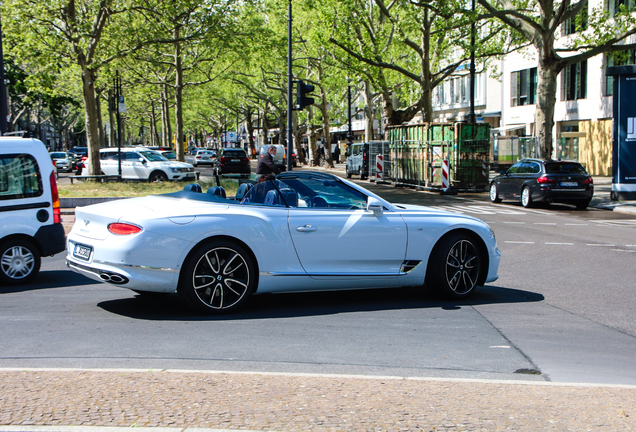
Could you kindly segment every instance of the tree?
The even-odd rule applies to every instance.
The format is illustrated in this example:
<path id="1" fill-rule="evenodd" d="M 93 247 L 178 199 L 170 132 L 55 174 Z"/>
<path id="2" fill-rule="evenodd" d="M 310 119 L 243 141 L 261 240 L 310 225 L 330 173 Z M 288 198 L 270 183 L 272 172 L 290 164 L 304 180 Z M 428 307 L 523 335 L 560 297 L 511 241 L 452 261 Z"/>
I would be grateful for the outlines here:
<path id="1" fill-rule="evenodd" d="M 590 11 L 587 29 L 563 40 L 559 40 L 558 33 L 565 22 L 575 18 L 589 8 L 587 0 L 575 2 L 568 0 L 559 1 L 547 0 L 518 2 L 509 0 L 500 0 L 496 3 L 485 0 L 477 0 L 488 11 L 481 18 L 497 18 L 518 32 L 535 48 L 538 62 L 537 73 L 537 101 L 535 115 L 535 123 L 542 157 L 547 158 L 552 156 L 554 117 L 556 99 L 557 77 L 566 67 L 579 63 L 600 54 L 636 48 L 636 43 L 620 44 L 630 36 L 636 34 L 636 18 L 633 12 L 622 6 L 614 16 L 601 8 Z"/>

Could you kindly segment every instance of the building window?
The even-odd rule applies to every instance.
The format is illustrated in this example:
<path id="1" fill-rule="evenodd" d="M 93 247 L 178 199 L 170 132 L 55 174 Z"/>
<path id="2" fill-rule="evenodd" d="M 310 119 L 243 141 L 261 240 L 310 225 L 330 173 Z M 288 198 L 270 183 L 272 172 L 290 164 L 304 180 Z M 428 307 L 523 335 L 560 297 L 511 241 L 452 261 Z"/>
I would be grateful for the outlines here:
<path id="1" fill-rule="evenodd" d="M 561 100 L 571 100 L 586 99 L 587 61 L 583 61 L 569 66 L 563 70 L 561 74 L 562 78 L 562 83 Z"/>
<path id="2" fill-rule="evenodd" d="M 621 11 L 622 7 L 627 11 L 634 11 L 635 7 L 635 0 L 607 0 L 606 5 L 610 17 L 614 16 Z"/>
<path id="3" fill-rule="evenodd" d="M 579 32 L 587 29 L 588 19 L 588 11 L 586 6 L 575 16 L 566 20 L 563 24 L 562 29 L 562 35 L 565 36 Z"/>
<path id="4" fill-rule="evenodd" d="M 636 49 L 622 51 L 609 53 L 605 54 L 604 61 L 606 67 L 613 66 L 636 65 Z M 614 77 L 606 75 L 604 80 L 603 93 L 604 96 L 613 96 L 613 87 Z"/>
<path id="5" fill-rule="evenodd" d="M 436 86 L 434 95 L 434 101 L 433 101 L 435 106 L 442 106 L 446 104 L 445 97 L 445 82 L 441 82 L 438 86 Z"/>
<path id="6" fill-rule="evenodd" d="M 536 104 L 537 73 L 537 67 L 511 73 L 511 106 L 518 106 Z"/>

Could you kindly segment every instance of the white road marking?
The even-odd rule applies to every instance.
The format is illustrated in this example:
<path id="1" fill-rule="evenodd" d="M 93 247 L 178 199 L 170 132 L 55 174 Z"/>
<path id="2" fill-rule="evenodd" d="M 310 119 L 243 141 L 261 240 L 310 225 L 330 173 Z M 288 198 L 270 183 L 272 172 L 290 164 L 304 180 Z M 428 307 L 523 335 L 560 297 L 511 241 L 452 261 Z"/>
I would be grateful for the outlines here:
<path id="1" fill-rule="evenodd" d="M 557 223 L 533 223 L 536 225 L 557 225 Z"/>
<path id="2" fill-rule="evenodd" d="M 629 225 L 636 225 L 636 219 L 628 220 L 630 219 L 626 220 L 591 220 L 588 222 L 592 222 L 605 225 L 616 225 L 620 226 Z"/>
<path id="3" fill-rule="evenodd" d="M 525 222 L 506 222 L 505 220 L 504 224 L 525 224 Z"/>
<path id="4" fill-rule="evenodd" d="M 566 243 L 550 242 L 545 242 L 546 245 L 575 245 L 572 243 Z"/>
<path id="5" fill-rule="evenodd" d="M 509 349 L 510 347 L 511 346 L 507 346 L 501 345 L 503 346 L 491 346 L 488 348 L 500 348 Z"/>
<path id="6" fill-rule="evenodd" d="M 581 224 L 569 223 L 565 223 L 566 226 L 586 226 L 589 224 Z"/>
<path id="7" fill-rule="evenodd" d="M 504 241 L 504 243 L 519 244 L 535 244 L 535 242 L 517 241 Z"/>
<path id="8" fill-rule="evenodd" d="M 615 245 L 613 244 L 586 244 L 586 246 L 604 247 L 615 247 Z"/>
<path id="9" fill-rule="evenodd" d="M 636 250 L 617 249 L 611 249 L 611 251 L 625 252 L 636 253 Z"/>

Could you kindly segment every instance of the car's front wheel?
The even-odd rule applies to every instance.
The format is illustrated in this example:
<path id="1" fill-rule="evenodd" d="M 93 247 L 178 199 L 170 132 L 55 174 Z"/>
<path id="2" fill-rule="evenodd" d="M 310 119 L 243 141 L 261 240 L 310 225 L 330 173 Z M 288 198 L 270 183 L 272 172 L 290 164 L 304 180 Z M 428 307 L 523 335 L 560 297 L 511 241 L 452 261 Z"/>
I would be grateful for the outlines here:
<path id="1" fill-rule="evenodd" d="M 149 182 L 151 183 L 160 182 L 164 182 L 168 180 L 168 179 L 167 175 L 163 172 L 159 171 L 154 171 L 149 177 Z"/>
<path id="2" fill-rule="evenodd" d="M 5 285 L 13 285 L 27 283 L 34 279 L 39 271 L 41 262 L 40 253 L 34 244 L 29 241 L 20 239 L 4 241 L 0 246 L 0 281 Z"/>
<path id="3" fill-rule="evenodd" d="M 180 281 L 179 294 L 193 307 L 199 311 L 209 314 L 217 314 L 230 312 L 239 308 L 247 301 L 255 289 L 257 281 L 256 266 L 251 256 L 244 247 L 233 242 L 220 240 L 202 244 L 195 249 L 184 265 Z"/>
<path id="4" fill-rule="evenodd" d="M 464 233 L 457 233 L 443 239 L 433 250 L 427 271 L 426 282 L 427 286 L 435 288 L 444 296 L 457 299 L 465 298 L 471 295 L 477 286 L 481 272 L 486 260 L 482 258 L 479 246 L 472 237 Z"/>
<path id="5" fill-rule="evenodd" d="M 499 203 L 503 200 L 499 197 L 497 187 L 495 183 L 492 183 L 490 187 L 490 200 L 494 203 Z"/>

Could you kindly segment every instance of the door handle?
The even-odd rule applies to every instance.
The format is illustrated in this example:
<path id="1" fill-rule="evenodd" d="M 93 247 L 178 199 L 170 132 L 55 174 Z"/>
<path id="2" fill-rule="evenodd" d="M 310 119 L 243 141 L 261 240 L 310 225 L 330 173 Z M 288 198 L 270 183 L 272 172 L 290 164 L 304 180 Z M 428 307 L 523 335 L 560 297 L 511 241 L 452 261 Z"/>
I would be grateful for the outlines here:
<path id="1" fill-rule="evenodd" d="M 295 229 L 299 232 L 314 232 L 318 230 L 318 228 L 310 225 L 306 225 L 304 226 L 300 226 Z"/>

